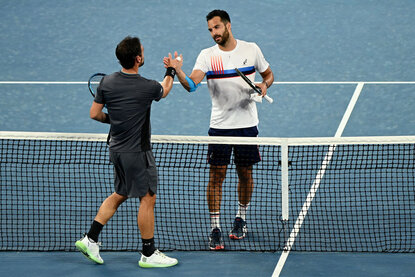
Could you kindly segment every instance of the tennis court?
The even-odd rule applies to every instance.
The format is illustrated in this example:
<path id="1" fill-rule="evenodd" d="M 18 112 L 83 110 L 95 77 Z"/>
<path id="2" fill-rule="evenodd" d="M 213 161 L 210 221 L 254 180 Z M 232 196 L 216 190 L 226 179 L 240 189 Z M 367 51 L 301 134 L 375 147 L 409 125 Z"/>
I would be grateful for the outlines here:
<path id="1" fill-rule="evenodd" d="M 415 4 L 410 1 L 395 3 L 383 1 L 246 1 L 238 5 L 231 1 L 188 2 L 138 1 L 114 1 L 106 3 L 88 0 L 57 3 L 50 1 L 24 1 L 3 3 L 0 29 L 6 38 L 0 42 L 0 88 L 1 176 L 2 188 L 0 272 L 9 276 L 30 275 L 46 276 L 60 274 L 64 276 L 121 275 L 141 274 L 145 276 L 208 276 L 214 273 L 226 276 L 271 276 L 279 264 L 282 276 L 411 276 L 414 271 L 415 225 L 414 167 L 415 103 L 414 63 L 415 59 L 414 18 Z M 103 234 L 104 266 L 94 266 L 76 252 L 72 244 L 87 227 L 101 199 L 94 199 L 94 195 L 105 196 L 111 188 L 111 172 L 103 141 L 108 128 L 89 119 L 90 96 L 85 85 L 88 78 L 94 72 L 112 72 L 119 69 L 113 48 L 125 35 L 139 35 L 145 48 L 146 65 L 139 72 L 146 77 L 159 80 L 164 74 L 162 58 L 174 50 L 184 54 L 184 71 L 189 74 L 200 50 L 214 44 L 206 28 L 205 15 L 214 8 L 226 9 L 231 16 L 233 33 L 237 38 L 257 42 L 277 77 L 269 92 L 276 102 L 259 104 L 260 136 L 264 138 L 261 150 L 263 161 L 256 170 L 257 186 L 252 207 L 252 235 L 238 245 L 226 240 L 227 251 L 220 253 L 205 251 L 207 232 L 204 186 L 207 180 L 203 159 L 204 143 L 165 142 L 168 136 L 207 136 L 211 101 L 205 84 L 192 96 L 176 84 L 167 100 L 152 105 L 152 133 L 161 137 L 157 145 L 163 183 L 172 185 L 160 194 L 159 221 L 169 217 L 171 222 L 159 222 L 160 246 L 179 259 L 180 265 L 172 269 L 144 270 L 137 267 L 139 245 L 133 214 L 139 203 L 128 203 Z M 231 221 L 236 177 L 231 174 L 226 184 L 225 221 Z M 313 184 L 318 186 L 303 222 L 298 226 L 296 220 L 303 210 Z M 188 215 L 185 224 L 170 213 L 176 209 Z M 55 138 L 62 132 L 71 134 L 62 141 Z M 173 160 L 163 157 L 163 153 L 177 153 Z M 127 233 L 122 226 L 127 218 L 133 221 L 125 223 L 132 231 Z M 99 183 L 109 183 L 100 192 L 95 191 Z M 174 240 L 178 233 L 185 235 L 184 242 Z M 54 184 L 60 184 L 49 194 L 44 193 Z M 82 191 L 85 183 L 90 183 L 91 191 Z M 360 138 L 346 143 L 343 137 Z M 94 137 L 91 142 L 85 142 L 84 136 Z M 89 171 L 102 170 L 98 177 Z M 15 139 L 3 139 L 12 132 Z M 17 132 L 54 132 L 49 134 Z M 381 136 L 378 141 L 371 141 L 374 136 Z M 17 226 L 28 226 L 15 232 Z M 307 146 L 301 138 L 309 138 Z M 80 144 L 71 144 L 74 137 Z M 192 233 L 195 224 L 199 233 Z"/>

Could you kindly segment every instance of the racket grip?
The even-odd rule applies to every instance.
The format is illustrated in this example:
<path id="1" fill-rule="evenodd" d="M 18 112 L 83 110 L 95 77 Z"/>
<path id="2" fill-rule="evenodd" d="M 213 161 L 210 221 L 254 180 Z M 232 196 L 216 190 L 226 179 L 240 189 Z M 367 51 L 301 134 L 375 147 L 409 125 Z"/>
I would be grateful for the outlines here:
<path id="1" fill-rule="evenodd" d="M 267 95 L 264 96 L 264 97 L 269 103 L 273 103 L 273 99 Z"/>

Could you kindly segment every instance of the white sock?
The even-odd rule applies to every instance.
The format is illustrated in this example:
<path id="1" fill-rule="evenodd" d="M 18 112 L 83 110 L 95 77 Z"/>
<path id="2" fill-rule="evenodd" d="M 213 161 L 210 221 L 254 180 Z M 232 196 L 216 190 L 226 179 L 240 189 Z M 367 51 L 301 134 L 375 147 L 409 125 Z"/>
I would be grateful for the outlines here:
<path id="1" fill-rule="evenodd" d="M 240 217 L 241 218 L 245 221 L 246 221 L 246 216 L 249 205 L 249 203 L 246 205 L 242 205 L 244 204 L 239 203 L 238 207 L 238 211 L 236 217 Z"/>
<path id="2" fill-rule="evenodd" d="M 219 228 L 220 230 L 220 212 L 214 212 L 212 213 L 211 211 L 210 216 L 211 226 L 211 230 L 216 229 L 214 228 Z"/>

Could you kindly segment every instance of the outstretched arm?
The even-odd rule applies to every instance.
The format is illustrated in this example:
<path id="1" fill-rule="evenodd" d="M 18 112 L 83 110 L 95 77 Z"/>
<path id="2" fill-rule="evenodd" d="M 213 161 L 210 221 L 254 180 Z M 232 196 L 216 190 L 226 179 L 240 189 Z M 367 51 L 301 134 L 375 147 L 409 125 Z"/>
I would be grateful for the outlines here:
<path id="1" fill-rule="evenodd" d="M 180 69 L 180 71 L 177 71 L 177 75 L 178 79 L 183 87 L 189 92 L 191 92 L 195 91 L 197 87 L 203 79 L 205 77 L 205 73 L 203 71 L 199 70 L 193 70 L 189 77 L 187 77 L 183 70 Z"/>
<path id="2" fill-rule="evenodd" d="M 200 70 L 193 70 L 189 77 L 185 74 L 181 67 L 182 67 L 183 63 L 183 58 L 181 54 L 179 57 L 176 51 L 174 54 L 175 55 L 175 59 L 180 58 L 180 63 L 176 68 L 176 74 L 180 83 L 187 91 L 191 92 L 195 91 L 200 82 L 202 81 L 205 76 L 204 72 Z M 168 58 L 164 58 L 165 67 L 167 67 L 166 63 L 168 62 Z"/>
<path id="3" fill-rule="evenodd" d="M 165 65 L 166 69 L 166 73 L 164 79 L 161 83 L 161 84 L 163 88 L 163 94 L 162 98 L 165 98 L 169 93 L 173 85 L 174 76 L 176 75 L 177 69 L 177 68 L 182 66 L 182 61 L 177 59 L 173 59 L 171 53 L 169 53 L 169 56 L 164 58 L 163 61 Z M 177 52 L 174 54 L 177 55 Z"/>

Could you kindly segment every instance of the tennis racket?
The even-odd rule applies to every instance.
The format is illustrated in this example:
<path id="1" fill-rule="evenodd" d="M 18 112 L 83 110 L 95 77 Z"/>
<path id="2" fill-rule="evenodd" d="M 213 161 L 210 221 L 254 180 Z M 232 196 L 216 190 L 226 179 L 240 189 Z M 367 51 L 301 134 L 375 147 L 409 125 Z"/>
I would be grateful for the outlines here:
<path id="1" fill-rule="evenodd" d="M 262 93 L 261 89 L 254 84 L 248 77 L 237 68 L 235 68 L 235 70 L 240 77 L 255 91 L 259 94 L 261 95 Z M 264 97 L 269 103 L 273 103 L 273 99 L 267 95 L 264 96 Z"/>
<path id="2" fill-rule="evenodd" d="M 97 92 L 97 88 L 101 80 L 106 74 L 102 73 L 95 73 L 89 78 L 88 83 L 88 88 L 92 96 L 95 98 L 96 92 Z"/>
<path id="3" fill-rule="evenodd" d="M 101 73 L 95 73 L 89 78 L 88 83 L 88 87 L 89 91 L 94 99 L 97 92 L 97 88 L 99 85 L 101 81 L 101 79 L 107 74 Z M 111 133 L 111 127 L 110 129 L 107 138 L 107 145 L 109 145 L 111 137 L 110 135 Z M 104 105 L 104 108 L 106 108 L 106 105 Z"/>

